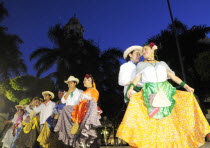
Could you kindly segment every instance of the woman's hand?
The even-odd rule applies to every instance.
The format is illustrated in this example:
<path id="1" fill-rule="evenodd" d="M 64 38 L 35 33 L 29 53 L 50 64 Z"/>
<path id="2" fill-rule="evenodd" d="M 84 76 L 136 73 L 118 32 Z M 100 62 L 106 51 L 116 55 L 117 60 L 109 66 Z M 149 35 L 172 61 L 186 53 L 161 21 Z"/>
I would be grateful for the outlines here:
<path id="1" fill-rule="evenodd" d="M 127 97 L 130 98 L 131 98 L 133 94 L 133 90 L 134 88 L 138 83 L 139 82 L 140 82 L 142 75 L 143 74 L 137 74 L 133 81 L 132 82 L 131 86 L 127 93 Z"/>
<path id="2" fill-rule="evenodd" d="M 184 82 L 182 80 L 169 70 L 167 70 L 167 74 L 169 78 L 170 78 L 179 85 L 180 85 L 181 82 Z M 188 86 L 186 83 L 183 87 L 189 92 L 193 93 L 194 91 L 194 89 L 189 86 Z"/>
<path id="3" fill-rule="evenodd" d="M 194 89 L 189 86 L 186 84 L 185 83 L 184 87 L 187 91 L 193 93 L 194 91 Z"/>
<path id="4" fill-rule="evenodd" d="M 132 96 L 133 92 L 133 88 L 130 88 L 127 93 L 127 97 L 130 98 Z"/>

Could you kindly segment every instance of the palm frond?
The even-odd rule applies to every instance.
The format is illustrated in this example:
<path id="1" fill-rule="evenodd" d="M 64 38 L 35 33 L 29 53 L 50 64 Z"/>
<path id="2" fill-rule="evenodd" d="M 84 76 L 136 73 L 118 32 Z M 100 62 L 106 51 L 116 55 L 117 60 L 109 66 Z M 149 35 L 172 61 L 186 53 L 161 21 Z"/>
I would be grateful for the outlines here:
<path id="1" fill-rule="evenodd" d="M 36 50 L 33 52 L 32 53 L 30 56 L 30 60 L 32 60 L 46 54 L 49 54 L 57 50 L 58 49 L 52 49 L 44 47 L 40 48 Z"/>
<path id="2" fill-rule="evenodd" d="M 178 34 L 180 34 L 186 32 L 188 29 L 187 25 L 184 24 L 176 18 L 175 18 L 174 22 L 175 28 Z M 173 24 L 169 24 L 168 27 L 168 29 L 172 31 L 174 29 L 173 26 L 174 28 Z"/>
<path id="3" fill-rule="evenodd" d="M 44 64 L 54 60 L 55 62 L 58 58 L 57 52 L 53 51 L 49 51 L 47 52 L 46 52 L 39 56 L 39 58 L 36 62 L 34 66 L 34 67 L 37 71 L 42 65 L 46 65 Z"/>
<path id="4" fill-rule="evenodd" d="M 48 32 L 48 38 L 57 46 L 62 45 L 61 42 L 64 41 L 64 34 L 63 30 L 60 25 L 61 24 L 57 24 L 53 27 L 50 27 L 49 31 Z"/>
<path id="5" fill-rule="evenodd" d="M 40 67 L 39 65 L 39 68 L 37 70 L 37 77 L 40 77 L 41 75 L 42 74 L 48 70 L 54 65 L 56 61 L 53 59 L 49 59 L 48 62 L 43 63 Z M 35 66 L 37 66 L 36 64 Z"/>

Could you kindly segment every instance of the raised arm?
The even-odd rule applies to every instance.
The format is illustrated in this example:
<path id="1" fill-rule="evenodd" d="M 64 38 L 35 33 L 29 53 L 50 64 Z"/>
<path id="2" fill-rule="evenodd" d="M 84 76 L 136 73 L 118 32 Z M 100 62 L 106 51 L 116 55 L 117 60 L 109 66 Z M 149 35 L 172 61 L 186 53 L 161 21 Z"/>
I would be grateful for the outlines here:
<path id="1" fill-rule="evenodd" d="M 25 109 L 28 113 L 30 113 L 34 110 L 32 109 L 30 109 L 30 105 L 27 105 Z"/>
<path id="2" fill-rule="evenodd" d="M 185 85 L 183 86 L 188 92 L 192 92 L 193 94 L 194 91 L 195 90 L 188 85 L 184 83 L 183 82 L 183 81 L 172 72 L 169 70 L 167 70 L 167 76 L 173 80 L 173 81 L 179 85 L 182 83 Z"/>
<path id="3" fill-rule="evenodd" d="M 38 105 L 40 106 L 35 106 L 33 109 L 36 114 L 40 112 L 41 112 L 41 111 L 43 104 Z"/>

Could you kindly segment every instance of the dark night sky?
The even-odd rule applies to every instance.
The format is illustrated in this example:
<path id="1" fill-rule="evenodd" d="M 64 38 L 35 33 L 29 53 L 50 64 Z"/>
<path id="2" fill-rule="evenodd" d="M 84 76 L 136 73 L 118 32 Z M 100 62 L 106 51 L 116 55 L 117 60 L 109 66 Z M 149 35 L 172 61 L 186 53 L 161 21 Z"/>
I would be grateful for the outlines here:
<path id="1" fill-rule="evenodd" d="M 147 39 L 165 29 L 170 22 L 169 12 L 167 6 L 166 0 L 2 0 L 9 12 L 9 17 L 2 22 L 3 25 L 8 27 L 8 32 L 12 34 L 17 34 L 24 42 L 20 47 L 20 49 L 23 53 L 23 57 L 27 65 L 29 74 L 35 75 L 36 72 L 33 68 L 34 61 L 29 61 L 29 57 L 30 53 L 39 47 L 54 47 L 47 37 L 47 33 L 50 27 L 58 23 L 65 25 L 72 16 L 76 13 L 76 15 L 85 29 L 84 35 L 85 39 L 92 39 L 99 44 L 100 48 L 103 50 L 113 47 L 119 47 L 123 50 L 132 45 L 141 45 L 145 43 Z M 210 26 L 210 0 L 171 0 L 171 4 L 174 16 L 190 27 L 194 25 L 205 25 Z M 46 72 L 43 76 L 47 74 Z"/>

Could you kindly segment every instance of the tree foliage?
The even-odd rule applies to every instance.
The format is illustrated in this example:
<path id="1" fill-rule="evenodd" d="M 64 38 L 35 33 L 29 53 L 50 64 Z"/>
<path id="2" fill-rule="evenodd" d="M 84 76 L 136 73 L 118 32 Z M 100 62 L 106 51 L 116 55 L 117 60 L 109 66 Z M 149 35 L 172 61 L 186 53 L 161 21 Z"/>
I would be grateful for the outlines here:
<path id="1" fill-rule="evenodd" d="M 71 28 L 73 27 L 68 25 L 62 26 L 58 24 L 50 28 L 48 34 L 49 39 L 53 42 L 54 48 L 49 48 L 43 47 L 36 50 L 32 53 L 30 59 L 33 60 L 37 60 L 34 67 L 37 71 L 37 76 L 39 76 L 43 73 L 51 68 L 55 63 L 56 67 L 56 71 L 50 74 L 49 77 L 53 77 L 56 78 L 58 88 L 63 89 L 63 88 L 67 89 L 67 85 L 63 82 L 71 75 L 73 75 L 81 80 L 77 88 L 84 89 L 82 82 L 86 73 L 92 74 L 95 80 L 98 89 L 100 93 L 99 103 L 104 113 L 111 116 L 110 111 L 116 110 L 115 112 L 119 111 L 122 106 L 123 99 L 122 94 L 122 88 L 118 84 L 118 75 L 120 64 L 121 64 L 119 60 L 122 56 L 122 51 L 118 48 L 110 48 L 102 52 L 95 42 L 91 40 L 87 40 L 83 38 L 82 34 L 77 35 L 80 30 L 72 30 L 68 31 L 67 27 Z M 78 19 L 74 17 L 70 19 L 70 22 L 73 21 L 73 24 L 78 23 Z M 111 107 L 109 105 L 116 107 L 111 110 L 107 108 Z"/>
<path id="2" fill-rule="evenodd" d="M 209 74 L 210 73 L 206 73 L 206 75 L 202 75 L 202 73 L 205 73 L 205 69 L 209 69 L 208 64 L 207 65 L 201 57 L 202 55 L 208 51 L 209 53 L 210 45 L 210 39 L 206 35 L 210 32 L 210 28 L 205 25 L 194 26 L 190 28 L 186 25 L 176 19 L 174 23 L 175 23 L 177 33 L 182 55 L 182 60 L 184 65 L 185 73 L 187 77 L 187 82 L 194 87 L 197 88 L 199 87 L 199 82 L 207 78 Z M 176 45 L 175 38 L 172 27 L 172 24 L 169 24 L 167 28 L 156 35 L 152 37 L 147 41 L 150 42 L 155 42 L 160 47 L 157 52 L 158 58 L 160 60 L 167 62 L 170 66 L 180 78 L 183 78 L 181 72 L 181 67 L 179 62 L 177 46 Z M 201 41 L 205 39 L 209 40 L 207 42 L 203 42 Z M 199 64 L 195 62 L 200 61 Z M 202 67 L 200 63 L 204 63 L 202 65 Z M 195 65 L 200 65 L 201 67 L 197 66 Z M 198 55 L 201 54 L 200 56 Z"/>
<path id="3" fill-rule="evenodd" d="M 0 21 L 2 21 L 5 17 L 9 15 L 7 10 L 4 6 L 4 3 L 2 1 L 0 4 Z"/>
<path id="4" fill-rule="evenodd" d="M 41 92 L 44 91 L 48 90 L 53 91 L 55 90 L 54 86 L 54 82 L 50 79 L 48 78 L 44 78 L 40 79 L 36 77 L 28 75 L 24 75 L 26 76 L 18 76 L 12 79 L 6 80 L 0 84 L 0 95 L 1 95 L 10 100 L 14 102 L 18 103 L 23 100 L 26 99 L 26 100 L 22 102 L 22 103 L 37 96 L 40 97 L 41 97 Z"/>
<path id="5" fill-rule="evenodd" d="M 199 53 L 195 61 L 195 67 L 197 72 L 200 77 L 201 80 L 204 81 L 210 81 L 210 51 L 203 51 L 205 52 L 201 52 L 200 55 Z"/>
<path id="6" fill-rule="evenodd" d="M 3 26 L 0 26 L 0 52 L 1 50 L 0 59 L 0 80 L 2 80 L 15 76 L 20 75 L 25 73 L 27 69 L 26 70 L 26 66 L 24 63 L 23 59 L 21 58 L 22 54 L 19 49 L 19 45 L 23 43 L 23 42 L 17 35 L 9 34 L 7 32 L 7 28 Z M 0 3 L 0 21 L 2 21 L 7 15 L 8 17 L 8 13 L 6 9 L 3 4 L 4 3 Z"/>

